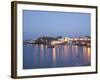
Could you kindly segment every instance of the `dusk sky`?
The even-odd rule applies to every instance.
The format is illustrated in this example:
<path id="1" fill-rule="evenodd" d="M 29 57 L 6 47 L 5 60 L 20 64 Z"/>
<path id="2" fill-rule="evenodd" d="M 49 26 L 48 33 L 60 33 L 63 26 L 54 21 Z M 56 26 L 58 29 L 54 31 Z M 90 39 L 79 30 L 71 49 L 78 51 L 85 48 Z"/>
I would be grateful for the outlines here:
<path id="1" fill-rule="evenodd" d="M 24 40 L 27 39 L 34 39 L 42 36 L 55 37 L 59 36 L 68 37 L 77 37 L 86 36 L 90 36 L 91 22 L 90 24 L 91 18 L 91 14 L 89 13 L 83 13 L 67 12 L 60 12 L 44 11 L 37 11 L 27 10 L 23 10 L 23 30 Z"/>

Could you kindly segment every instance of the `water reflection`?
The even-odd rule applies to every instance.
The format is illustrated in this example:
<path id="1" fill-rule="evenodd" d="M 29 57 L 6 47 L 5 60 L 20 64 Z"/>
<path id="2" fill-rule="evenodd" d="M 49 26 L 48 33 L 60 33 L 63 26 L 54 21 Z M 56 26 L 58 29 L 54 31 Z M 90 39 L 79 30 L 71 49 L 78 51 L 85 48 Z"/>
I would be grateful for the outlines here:
<path id="1" fill-rule="evenodd" d="M 91 49 L 90 47 L 82 46 L 75 45 L 71 45 L 65 44 L 67 45 L 58 45 L 53 48 L 48 48 L 48 46 L 46 45 L 24 45 L 23 52 L 24 52 L 23 59 L 23 69 L 27 69 L 40 68 L 44 68 L 59 67 L 67 67 L 82 66 L 90 66 L 91 60 Z"/>
<path id="2" fill-rule="evenodd" d="M 53 56 L 53 63 L 55 66 L 56 62 L 56 48 L 53 48 L 53 54 L 52 52 Z"/>
<path id="3" fill-rule="evenodd" d="M 88 62 L 88 64 L 90 64 L 91 56 L 91 48 L 90 47 L 86 48 L 88 47 L 83 47 L 84 58 L 84 62 Z"/>
<path id="4" fill-rule="evenodd" d="M 40 55 L 41 65 L 43 62 L 44 56 L 43 52 L 44 54 L 43 50 L 44 46 L 42 45 L 40 45 Z"/>

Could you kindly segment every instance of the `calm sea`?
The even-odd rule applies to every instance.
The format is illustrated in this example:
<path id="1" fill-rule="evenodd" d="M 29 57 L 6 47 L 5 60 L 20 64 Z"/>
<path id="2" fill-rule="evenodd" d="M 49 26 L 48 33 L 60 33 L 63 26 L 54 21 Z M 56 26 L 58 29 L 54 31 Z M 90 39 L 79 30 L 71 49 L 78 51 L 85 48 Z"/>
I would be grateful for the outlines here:
<path id="1" fill-rule="evenodd" d="M 23 47 L 23 69 L 28 69 L 43 68 L 47 68 L 62 67 L 73 67 L 77 66 L 75 67 L 80 66 L 90 66 L 91 64 L 91 49 L 90 47 L 82 46 L 75 45 L 69 44 L 62 45 L 58 45 L 53 48 L 49 48 L 45 45 L 28 45 L 24 44 Z"/>

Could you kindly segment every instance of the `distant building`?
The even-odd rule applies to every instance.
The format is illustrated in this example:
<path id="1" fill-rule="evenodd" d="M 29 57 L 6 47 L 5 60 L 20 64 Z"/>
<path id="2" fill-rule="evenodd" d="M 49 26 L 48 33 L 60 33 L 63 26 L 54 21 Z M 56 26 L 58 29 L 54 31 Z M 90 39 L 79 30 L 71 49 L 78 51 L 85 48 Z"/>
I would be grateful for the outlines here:
<path id="1" fill-rule="evenodd" d="M 61 44 L 69 41 L 67 37 L 63 37 L 65 38 L 60 38 L 57 40 L 55 40 L 51 41 L 51 45 Z"/>

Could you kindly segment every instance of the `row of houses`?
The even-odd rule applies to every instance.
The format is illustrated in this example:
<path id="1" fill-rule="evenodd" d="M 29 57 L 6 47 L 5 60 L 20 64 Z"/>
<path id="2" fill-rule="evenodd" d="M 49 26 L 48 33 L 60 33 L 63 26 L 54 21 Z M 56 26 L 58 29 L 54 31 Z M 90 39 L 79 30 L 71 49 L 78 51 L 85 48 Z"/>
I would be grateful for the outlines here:
<path id="1" fill-rule="evenodd" d="M 62 44 L 69 43 L 73 43 L 73 42 L 77 43 L 81 42 L 82 43 L 86 43 L 86 42 L 90 43 L 91 39 L 90 37 L 86 36 L 84 37 L 76 37 L 72 38 L 66 37 L 56 37 L 58 38 L 50 37 L 40 37 L 35 40 L 32 40 L 28 41 L 28 43 L 33 44 L 40 44 L 53 45 Z"/>

